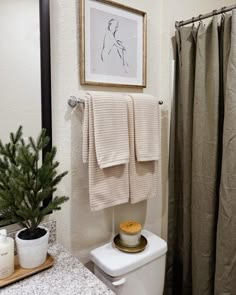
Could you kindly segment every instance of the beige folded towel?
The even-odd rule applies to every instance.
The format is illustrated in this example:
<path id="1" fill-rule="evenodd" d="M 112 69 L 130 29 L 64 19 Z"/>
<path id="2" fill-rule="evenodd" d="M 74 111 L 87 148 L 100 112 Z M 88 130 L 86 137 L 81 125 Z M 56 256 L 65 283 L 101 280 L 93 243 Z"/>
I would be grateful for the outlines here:
<path id="1" fill-rule="evenodd" d="M 152 96 L 144 94 L 132 94 L 134 105 L 135 139 L 135 147 L 136 157 L 137 161 L 148 161 L 159 160 L 160 156 L 160 132 L 159 119 L 160 121 L 159 114 L 159 104 L 157 99 Z"/>
<path id="2" fill-rule="evenodd" d="M 90 96 L 86 97 L 85 96 L 84 107 L 83 126 L 83 130 L 82 147 L 82 155 L 83 163 L 88 163 L 89 144 L 89 102 Z"/>
<path id="3" fill-rule="evenodd" d="M 128 118 L 127 101 L 123 95 L 113 94 L 96 94 L 98 93 L 92 95 L 93 113 L 94 123 L 95 141 L 95 145 L 97 160 L 98 164 L 100 168 L 105 168 L 122 164 L 125 164 L 129 162 L 129 146 L 128 123 Z"/>
<path id="4" fill-rule="evenodd" d="M 129 201 L 129 183 L 128 168 L 128 164 L 126 164 L 100 169 L 98 165 L 97 160 L 95 146 L 94 126 L 93 109 L 93 102 L 91 96 L 87 96 L 85 99 L 85 105 L 83 135 L 83 160 L 88 162 L 89 184 L 89 189 L 90 207 L 92 211 L 103 209 L 109 207 L 120 204 L 125 203 Z"/>
<path id="5" fill-rule="evenodd" d="M 130 203 L 134 204 L 135 203 L 154 197 L 160 196 L 160 166 L 159 161 L 155 161 L 137 162 L 135 158 L 135 146 L 134 123 L 134 108 L 132 96 L 128 96 L 129 125 L 129 132 L 130 154 L 129 172 L 130 184 Z"/>

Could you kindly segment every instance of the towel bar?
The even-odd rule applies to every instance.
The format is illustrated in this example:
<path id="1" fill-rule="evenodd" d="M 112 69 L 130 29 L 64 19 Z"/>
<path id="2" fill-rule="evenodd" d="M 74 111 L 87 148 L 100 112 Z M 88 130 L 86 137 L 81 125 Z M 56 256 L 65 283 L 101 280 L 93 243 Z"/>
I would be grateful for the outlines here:
<path id="1" fill-rule="evenodd" d="M 83 99 L 75 97 L 76 96 L 70 96 L 70 98 L 68 100 L 68 105 L 73 108 L 78 104 L 80 103 L 84 103 Z M 161 99 L 159 102 L 160 106 L 161 104 L 162 106 L 163 102 Z"/>

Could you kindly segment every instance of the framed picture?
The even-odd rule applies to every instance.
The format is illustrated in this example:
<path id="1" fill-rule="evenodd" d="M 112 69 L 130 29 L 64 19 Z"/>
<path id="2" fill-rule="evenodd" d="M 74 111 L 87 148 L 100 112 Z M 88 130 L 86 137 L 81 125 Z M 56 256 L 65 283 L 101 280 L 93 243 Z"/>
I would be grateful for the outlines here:
<path id="1" fill-rule="evenodd" d="M 111 86 L 138 87 L 146 88 L 146 13 L 142 11 L 108 0 L 80 0 L 80 76 L 81 84 Z"/>

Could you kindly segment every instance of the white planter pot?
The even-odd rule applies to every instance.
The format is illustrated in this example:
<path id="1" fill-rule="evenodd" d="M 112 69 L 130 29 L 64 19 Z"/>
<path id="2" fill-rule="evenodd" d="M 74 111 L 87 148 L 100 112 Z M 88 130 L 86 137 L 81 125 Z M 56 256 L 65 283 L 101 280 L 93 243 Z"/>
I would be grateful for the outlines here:
<path id="1" fill-rule="evenodd" d="M 45 235 L 37 239 L 31 240 L 23 240 L 19 238 L 19 233 L 26 229 L 23 229 L 17 232 L 15 239 L 16 240 L 17 252 L 19 259 L 19 263 L 22 268 L 30 269 L 33 268 L 37 267 L 41 265 L 45 262 L 47 255 L 48 245 L 49 231 L 46 227 L 40 226 L 40 228 L 44 228 L 47 232 Z"/>

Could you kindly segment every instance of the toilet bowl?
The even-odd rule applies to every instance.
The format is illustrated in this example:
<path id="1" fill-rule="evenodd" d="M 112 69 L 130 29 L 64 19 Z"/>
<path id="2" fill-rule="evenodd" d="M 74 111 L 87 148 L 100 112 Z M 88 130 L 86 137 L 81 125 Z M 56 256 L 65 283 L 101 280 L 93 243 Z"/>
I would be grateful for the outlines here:
<path id="1" fill-rule="evenodd" d="M 147 230 L 143 230 L 142 234 L 147 239 L 148 243 L 144 251 L 139 253 L 133 254 L 125 253 L 115 248 L 113 244 L 109 243 L 91 251 L 90 256 L 91 259 L 94 263 L 94 274 L 118 295 L 162 295 L 164 287 L 165 265 L 167 246 L 166 242 L 157 236 Z"/>

